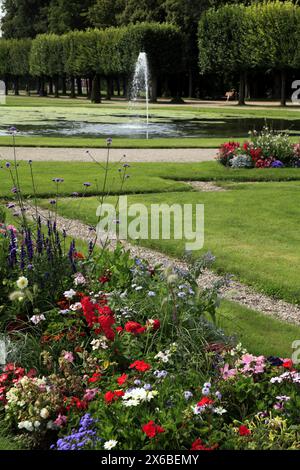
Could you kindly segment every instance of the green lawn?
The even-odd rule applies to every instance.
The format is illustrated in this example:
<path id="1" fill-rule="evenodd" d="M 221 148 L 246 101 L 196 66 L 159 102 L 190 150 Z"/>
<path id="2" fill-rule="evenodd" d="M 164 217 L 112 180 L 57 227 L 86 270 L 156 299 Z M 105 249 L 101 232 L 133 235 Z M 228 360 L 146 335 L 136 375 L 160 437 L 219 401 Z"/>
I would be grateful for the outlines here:
<path id="1" fill-rule="evenodd" d="M 205 210 L 205 243 L 202 252 L 212 251 L 217 258 L 214 268 L 220 273 L 228 272 L 235 274 L 239 279 L 269 294 L 274 295 L 292 302 L 300 302 L 300 272 L 298 268 L 300 261 L 299 249 L 300 243 L 299 221 L 300 215 L 300 182 L 240 184 L 225 192 L 176 192 L 136 195 L 128 196 L 128 203 L 143 203 L 149 208 L 151 204 L 159 203 L 204 204 Z M 76 218 L 90 224 L 96 224 L 96 209 L 99 203 L 95 197 L 76 200 L 67 198 L 59 201 L 58 209 L 61 214 L 71 218 L 76 214 Z M 185 240 L 142 240 L 142 244 L 178 257 L 184 254 Z M 48 201 L 43 200 L 41 204 L 49 207 Z M 195 257 L 200 253 L 195 252 Z"/>
<path id="2" fill-rule="evenodd" d="M 233 302 L 223 300 L 218 311 L 218 325 L 229 335 L 235 336 L 251 353 L 259 355 L 263 354 L 266 356 L 275 355 L 283 357 L 291 357 L 293 352 L 292 345 L 293 341 L 300 339 L 300 326 L 298 326 L 281 321 L 274 318 L 249 309 Z"/>
<path id="3" fill-rule="evenodd" d="M 226 168 L 213 161 L 200 163 L 132 163 L 128 171 L 130 177 L 125 183 L 122 193 L 147 193 L 192 191 L 190 186 L 180 181 L 184 180 L 193 180 L 225 182 L 260 181 L 287 181 L 300 180 L 300 169 L 266 169 L 234 170 Z M 64 178 L 64 183 L 59 186 L 60 195 L 69 196 L 74 192 L 84 193 L 83 182 L 89 182 L 93 185 L 87 190 L 87 195 L 101 194 L 104 175 L 103 165 L 99 166 L 94 163 L 50 162 L 34 162 L 32 166 L 34 174 L 37 193 L 42 197 L 56 196 L 56 186 L 51 179 L 59 177 Z M 29 166 L 27 162 L 19 161 L 19 168 L 22 192 L 26 195 L 32 195 L 32 186 Z M 108 180 L 108 186 L 110 194 L 120 193 L 121 184 L 118 169 L 123 166 L 117 163 L 110 165 Z M 3 159 L 0 171 L 0 198 L 11 198 L 11 191 L 12 185 L 8 171 L 5 166 Z M 238 187 L 243 190 L 243 185 Z"/>
<path id="4" fill-rule="evenodd" d="M 119 138 L 113 138 L 113 144 L 114 148 L 130 149 L 141 148 L 151 148 L 155 149 L 164 148 L 217 148 L 224 142 L 224 138 L 190 138 L 171 138 L 147 139 Z M 102 138 L 76 137 L 44 137 L 18 136 L 16 142 L 16 147 L 41 147 L 64 148 L 106 148 L 106 139 Z M 12 146 L 12 138 L 9 136 L 0 136 L 0 147 Z M 300 140 L 298 138 L 294 138 L 295 142 Z"/>

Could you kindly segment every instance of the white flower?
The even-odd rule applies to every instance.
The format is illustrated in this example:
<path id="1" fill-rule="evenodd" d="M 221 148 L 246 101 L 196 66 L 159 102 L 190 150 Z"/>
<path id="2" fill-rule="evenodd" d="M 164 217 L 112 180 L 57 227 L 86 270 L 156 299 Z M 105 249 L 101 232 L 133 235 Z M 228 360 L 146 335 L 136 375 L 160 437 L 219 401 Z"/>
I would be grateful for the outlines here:
<path id="1" fill-rule="evenodd" d="M 30 421 L 26 420 L 28 421 L 23 421 L 18 424 L 18 428 L 21 429 L 25 429 L 30 432 L 31 432 L 35 429 L 34 428 L 33 424 Z"/>
<path id="2" fill-rule="evenodd" d="M 15 301 L 21 301 L 19 302 L 23 301 L 24 297 L 24 296 L 23 292 L 19 291 L 14 291 L 16 292 L 12 292 L 9 296 L 9 298 L 12 302 Z"/>
<path id="3" fill-rule="evenodd" d="M 108 440 L 110 441 L 106 441 L 104 445 L 104 449 L 106 450 L 110 450 L 114 448 L 118 443 L 118 441 L 114 440 Z"/>
<path id="4" fill-rule="evenodd" d="M 148 294 L 149 297 L 155 297 L 156 295 L 157 294 L 153 291 L 149 291 Z"/>
<path id="5" fill-rule="evenodd" d="M 24 276 L 20 277 L 17 281 L 17 287 L 22 290 L 26 289 L 28 286 L 28 279 L 25 277 Z"/>
<path id="6" fill-rule="evenodd" d="M 122 397 L 124 406 L 128 407 L 135 406 L 136 406 L 143 402 L 147 402 L 151 401 L 154 397 L 158 395 L 158 391 L 150 391 L 146 390 L 143 388 L 135 388 L 125 392 L 124 396 Z"/>
<path id="7" fill-rule="evenodd" d="M 48 418 L 50 414 L 47 408 L 43 408 L 40 412 L 40 414 L 41 418 L 46 419 Z"/>
<path id="8" fill-rule="evenodd" d="M 81 303 L 78 302 L 78 303 L 73 304 L 70 306 L 70 310 L 73 311 L 78 311 L 82 310 L 82 306 Z"/>
<path id="9" fill-rule="evenodd" d="M 34 423 L 34 427 L 37 428 L 39 428 L 41 424 L 39 421 L 35 421 Z"/>
<path id="10" fill-rule="evenodd" d="M 35 315 L 30 318 L 30 320 L 33 324 L 37 325 L 38 324 L 42 321 L 45 321 L 46 319 L 44 315 L 42 314 L 40 315 Z"/>
<path id="11" fill-rule="evenodd" d="M 217 408 L 213 408 L 213 411 L 215 414 L 222 415 L 228 412 L 227 411 L 227 410 L 221 407 L 215 407 Z"/>
<path id="12" fill-rule="evenodd" d="M 65 291 L 64 293 L 64 297 L 69 300 L 71 300 L 76 294 L 76 292 L 72 289 L 68 290 L 70 291 Z"/>
<path id="13" fill-rule="evenodd" d="M 101 348 L 102 349 L 108 349 L 109 346 L 108 345 L 107 341 L 108 341 L 106 337 L 103 336 L 98 339 L 96 339 L 92 340 L 90 344 L 92 345 L 92 349 L 95 351 Z"/>
<path id="14" fill-rule="evenodd" d="M 143 289 L 143 287 L 142 286 L 138 286 L 134 289 L 137 291 L 139 291 Z"/>
<path id="15" fill-rule="evenodd" d="M 157 359 L 163 362 L 163 363 L 167 363 L 169 362 L 170 354 L 167 353 L 167 351 L 165 352 L 160 351 L 155 357 L 155 359 Z"/>
<path id="16" fill-rule="evenodd" d="M 83 277 L 82 273 L 77 273 L 75 276 L 74 280 L 74 284 L 75 286 L 82 285 L 86 284 L 86 280 L 84 276 Z"/>

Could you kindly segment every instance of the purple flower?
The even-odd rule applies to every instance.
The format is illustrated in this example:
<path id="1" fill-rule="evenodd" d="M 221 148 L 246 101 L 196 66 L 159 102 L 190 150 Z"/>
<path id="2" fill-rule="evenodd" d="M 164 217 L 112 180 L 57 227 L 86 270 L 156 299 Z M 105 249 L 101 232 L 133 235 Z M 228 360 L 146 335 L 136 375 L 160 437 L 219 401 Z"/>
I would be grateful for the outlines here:
<path id="1" fill-rule="evenodd" d="M 279 160 L 274 160 L 276 161 L 272 162 L 271 167 L 274 168 L 280 168 L 284 167 L 283 163 Z"/>
<path id="2" fill-rule="evenodd" d="M 110 146 L 112 143 L 112 138 L 108 138 L 106 141 L 108 146 Z"/>
<path id="3" fill-rule="evenodd" d="M 51 200 L 50 203 L 51 205 L 55 205 L 56 204 L 56 200 Z"/>
<path id="4" fill-rule="evenodd" d="M 13 187 L 11 190 L 12 193 L 15 194 L 19 192 L 18 189 L 19 188 Z"/>
<path id="5" fill-rule="evenodd" d="M 15 134 L 17 131 L 16 127 L 13 127 L 13 126 L 9 128 L 9 132 L 12 134 Z"/>
<path id="6" fill-rule="evenodd" d="M 86 187 L 90 187 L 91 185 L 91 183 L 87 182 L 86 182 L 82 184 Z"/>
<path id="7" fill-rule="evenodd" d="M 78 197 L 79 195 L 79 193 L 77 192 L 73 192 L 72 195 L 72 197 Z"/>
<path id="8" fill-rule="evenodd" d="M 8 168 L 12 165 L 8 162 L 7 161 L 5 165 L 6 167 L 7 168 Z"/>
<path id="9" fill-rule="evenodd" d="M 30 165 L 32 165 L 33 161 L 31 160 L 29 160 L 28 163 Z"/>

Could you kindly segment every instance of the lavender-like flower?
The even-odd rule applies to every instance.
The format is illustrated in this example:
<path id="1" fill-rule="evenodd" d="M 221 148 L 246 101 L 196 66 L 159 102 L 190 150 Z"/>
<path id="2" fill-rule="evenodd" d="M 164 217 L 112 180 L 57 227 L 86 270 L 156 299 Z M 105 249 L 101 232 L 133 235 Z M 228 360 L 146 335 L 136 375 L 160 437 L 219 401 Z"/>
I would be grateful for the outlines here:
<path id="1" fill-rule="evenodd" d="M 52 446 L 51 449 L 56 449 L 59 451 L 67 451 L 89 449 L 93 449 L 97 443 L 103 439 L 98 438 L 96 433 L 95 428 L 96 421 L 87 413 L 81 418 L 78 430 L 73 430 L 71 434 L 62 438 L 58 440 L 56 446 Z"/>

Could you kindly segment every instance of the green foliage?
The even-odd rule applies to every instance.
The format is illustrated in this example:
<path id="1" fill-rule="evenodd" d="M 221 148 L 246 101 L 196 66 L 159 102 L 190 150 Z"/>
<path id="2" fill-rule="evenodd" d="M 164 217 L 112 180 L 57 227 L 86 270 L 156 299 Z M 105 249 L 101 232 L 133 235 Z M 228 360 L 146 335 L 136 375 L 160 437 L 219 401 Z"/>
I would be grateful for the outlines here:
<path id="1" fill-rule="evenodd" d="M 268 1 L 263 3 L 257 2 L 247 6 L 242 4 L 226 5 L 217 9 L 212 8 L 205 12 L 200 19 L 198 32 L 199 50 L 199 64 L 201 73 L 248 70 L 254 67 L 265 69 L 270 68 L 282 70 L 288 68 L 297 67 L 299 63 L 298 43 L 300 19 L 300 7 L 290 2 Z"/>
<path id="2" fill-rule="evenodd" d="M 32 41 L 32 45 L 30 55 L 30 70 L 32 75 L 39 76 L 43 75 L 52 77 L 53 76 L 62 74 L 64 69 L 62 58 L 63 45 L 62 41 L 60 37 L 53 34 L 48 34 L 44 35 L 39 35 Z"/>
<path id="3" fill-rule="evenodd" d="M 91 29 L 84 31 L 72 31 L 62 36 L 51 34 L 41 35 L 34 39 L 30 56 L 30 70 L 33 75 L 55 76 L 64 72 L 70 76 L 92 76 L 96 73 L 106 76 L 120 74 L 131 74 L 138 55 L 141 50 L 145 50 L 148 54 L 152 70 L 155 74 L 164 73 L 171 73 L 175 68 L 180 71 L 182 58 L 181 49 L 182 38 L 178 27 L 167 24 L 144 23 L 121 28 L 109 28 L 105 30 Z"/>

